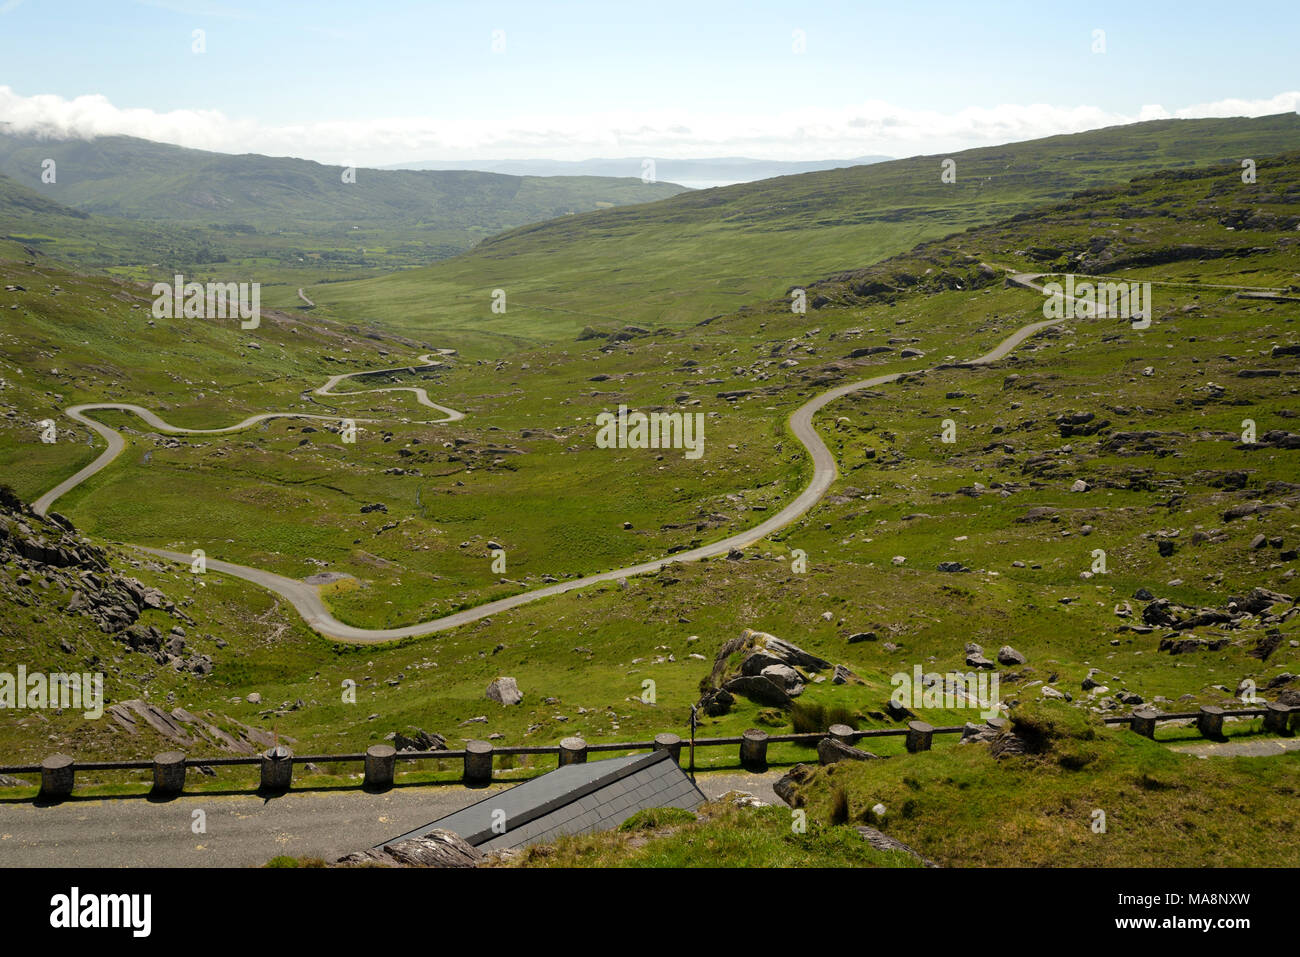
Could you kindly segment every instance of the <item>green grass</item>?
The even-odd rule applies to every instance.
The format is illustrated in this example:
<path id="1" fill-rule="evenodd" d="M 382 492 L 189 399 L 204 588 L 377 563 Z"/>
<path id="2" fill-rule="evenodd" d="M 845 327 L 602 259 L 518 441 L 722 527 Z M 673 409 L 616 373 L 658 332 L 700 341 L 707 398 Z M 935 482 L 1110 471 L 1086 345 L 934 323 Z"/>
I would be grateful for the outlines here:
<path id="1" fill-rule="evenodd" d="M 446 734 L 450 745 L 500 732 L 503 744 L 551 744 L 572 733 L 594 742 L 643 740 L 662 730 L 686 735 L 690 705 L 718 647 L 748 626 L 773 633 L 857 672 L 863 685 L 809 684 L 799 712 L 873 728 L 902 727 L 883 714 L 895 672 L 964 670 L 964 642 L 1016 646 L 1029 662 L 1001 672 L 1003 700 L 1035 701 L 1048 681 L 1087 708 L 1126 713 L 1111 697 L 1127 689 L 1169 711 L 1229 702 L 1241 678 L 1267 683 L 1300 671 L 1300 619 L 1245 623 L 1222 649 L 1172 656 L 1113 612 L 1141 587 L 1193 607 L 1220 607 L 1258 585 L 1295 595 L 1295 545 L 1295 450 L 1233 442 L 1247 416 L 1265 431 L 1294 431 L 1295 376 L 1240 377 L 1241 369 L 1294 367 L 1271 347 L 1296 342 L 1300 305 L 1241 300 L 1209 282 L 1288 286 L 1298 281 L 1291 217 L 1300 215 L 1300 158 L 1259 156 L 1260 185 L 1252 191 L 1226 166 L 1125 182 L 941 240 L 812 286 L 827 302 L 804 317 L 762 302 L 699 327 L 657 329 L 613 346 L 600 340 L 524 346 L 513 329 L 510 355 L 490 354 L 494 331 L 473 332 L 449 368 L 417 376 L 437 399 L 469 413 L 464 422 L 427 428 L 397 421 L 422 417 L 406 396 L 301 397 L 334 372 L 399 364 L 426 348 L 394 331 L 295 315 L 249 336 L 217 323 L 145 323 L 133 291 L 106 278 L 9 260 L 0 271 L 27 291 L 0 294 L 0 464 L 6 480 L 31 499 L 94 454 L 83 432 L 40 445 L 31 424 L 75 402 L 138 396 L 177 423 L 211 428 L 274 407 L 355 412 L 393 420 L 348 448 L 283 420 L 237 436 L 185 439 L 174 449 L 135 433 L 121 460 L 55 507 L 96 537 L 183 547 L 300 576 L 322 570 L 306 554 L 360 582 L 328 596 L 336 615 L 362 624 L 404 623 L 566 576 L 615 567 L 755 525 L 807 482 L 808 461 L 783 424 L 801 402 L 837 383 L 976 355 L 1042 314 L 1042 297 L 980 273 L 980 260 L 1041 272 L 1104 270 L 1118 278 L 1171 278 L 1187 285 L 1158 286 L 1153 327 L 1139 333 L 1118 321 L 1076 320 L 1030 341 L 994 368 L 938 370 L 837 401 L 816 419 L 841 473 L 828 495 L 803 519 L 744 553 L 548 599 L 436 637 L 357 649 L 314 637 L 281 601 L 239 582 L 144 562 L 120 549 L 117 564 L 166 592 L 197 621 L 189 640 L 218 664 L 203 680 L 154 665 L 74 616 L 58 588 L 1 589 L 0 633 L 12 659 L 68 670 L 94 658 L 106 665 L 111 700 L 135 696 L 223 715 L 296 738 L 295 751 L 355 751 L 413 726 Z M 1215 864 L 1220 835 L 1237 861 L 1251 808 L 1273 821 L 1280 798 L 1294 798 L 1293 758 L 1200 761 L 1165 750 L 1188 730 L 1163 727 L 1156 744 L 1107 731 L 1083 765 L 996 762 L 947 736 L 929 754 L 905 757 L 900 737 L 872 739 L 868 749 L 891 760 L 829 775 L 881 774 L 847 788 L 851 818 L 883 799 L 888 830 L 935 859 L 961 863 L 959 843 L 996 821 L 980 863 L 1032 858 L 1139 864 L 1181 840 L 1168 859 Z M 594 447 L 594 415 L 619 402 L 709 413 L 705 458 L 610 453 Z M 150 756 L 160 741 L 56 715 L 34 735 L 30 715 L 0 714 L 0 754 L 17 763 L 63 747 L 82 755 Z M 731 714 L 706 720 L 700 736 L 793 730 L 795 717 L 741 701 Z M 1120 843 L 1071 857 L 1093 800 L 1119 802 Z M 936 768 L 915 826 L 898 823 L 910 789 L 894 768 Z M 485 685 L 500 673 L 517 677 L 525 702 L 507 709 L 484 700 Z M 1062 435 L 1055 416 L 1086 410 L 1111 423 L 1096 435 Z M 1146 771 L 1179 800 L 1165 819 L 1140 780 Z M 1225 228 L 1246 206 L 1277 215 L 1273 226 Z M 1228 507 L 1253 500 L 1286 507 L 1226 522 Z M 732 749 L 699 750 L 699 767 L 735 767 Z M 812 760 L 810 748 L 774 744 L 773 764 Z M 969 709 L 932 709 L 921 716 L 939 726 L 967 721 Z M 1250 654 L 1270 627 L 1283 639 L 1266 661 Z M 488 540 L 507 546 L 507 574 L 491 573 Z M 1089 697 L 1080 684 L 1093 667 L 1110 692 Z M 1120 431 L 1161 433 L 1149 447 L 1114 439 Z M 358 705 L 343 704 L 338 690 L 348 677 L 359 683 Z M 1099 547 L 1107 552 L 1107 573 L 1084 579 Z M 883 344 L 896 351 L 849 360 L 852 350 Z M 975 812 L 943 817 L 984 789 Z M 808 572 L 791 569 L 793 548 L 807 552 Z M 957 424 L 957 443 L 939 441 L 946 418 Z M 1021 522 L 1031 508 L 1047 506 L 1056 517 Z M 938 572 L 940 561 L 961 561 L 971 573 Z M 645 679 L 655 680 L 656 703 L 640 703 Z M 729 403 L 718 392 L 749 388 L 756 393 Z M 1161 531 L 1177 546 L 1167 558 L 1156 547 Z M 1240 794 L 1226 826 L 1214 814 Z M 847 636 L 866 630 L 879 638 L 849 645 Z M 1296 859 L 1288 831 L 1276 853 Z M 103 419 L 143 432 L 129 415 Z M 1250 547 L 1257 533 L 1283 546 Z M 524 455 L 485 452 L 510 444 Z M 269 713 L 301 698 L 303 709 Z"/>
<path id="2" fill-rule="evenodd" d="M 644 326 L 690 327 L 711 317 L 787 297 L 791 288 L 898 254 L 919 242 L 995 221 L 1069 197 L 1077 191 L 1156 171 L 1213 163 L 1238 169 L 1241 156 L 1261 157 L 1300 147 L 1300 117 L 1285 114 L 1257 119 L 1157 121 L 938 156 L 917 157 L 687 193 L 666 200 L 537 223 L 492 237 L 465 255 L 421 269 L 312 289 L 313 299 L 331 314 L 377 323 L 388 329 L 434 330 L 450 340 L 496 334 L 500 350 L 519 340 L 529 343 L 569 341 L 586 325 L 609 330 L 630 322 Z M 955 184 L 940 181 L 940 161 L 953 158 L 958 170 Z M 507 292 L 507 313 L 492 313 L 490 293 L 499 287 Z"/>
<path id="3" fill-rule="evenodd" d="M 342 168 L 298 159 L 213 153 L 122 136 L 64 141 L 0 134 L 0 211 L 10 236 L 41 253 L 91 266 L 170 279 L 172 269 L 191 275 L 280 284 L 266 302 L 283 307 L 298 305 L 297 286 L 425 264 L 460 253 L 501 230 L 555 217 L 668 197 L 684 191 L 672 183 L 643 183 L 637 178 L 578 176 L 536 177 L 462 171 L 358 170 L 354 182 L 343 183 Z M 46 158 L 56 161 L 57 182 L 41 182 Z"/>
<path id="4" fill-rule="evenodd" d="M 847 795 L 850 821 L 876 820 L 892 836 L 944 866 L 969 867 L 1271 867 L 1292 865 L 1300 853 L 1300 833 L 1291 810 L 1300 791 L 1300 763 L 1295 752 L 1268 758 L 1198 758 L 1170 752 L 1165 746 L 1126 731 L 1101 729 L 1067 706 L 1057 705 L 1017 719 L 1022 730 L 1031 725 L 1042 734 L 1041 753 L 996 760 L 985 745 L 970 745 L 875 762 L 845 762 L 815 770 L 798 792 L 810 819 L 829 818 L 837 790 Z M 1104 833 L 1094 829 L 1098 810 L 1104 813 Z M 886 808 L 883 822 L 870 810 L 879 803 Z M 1267 849 L 1258 842 L 1261 831 L 1270 834 Z"/>
<path id="5" fill-rule="evenodd" d="M 532 845 L 504 864 L 515 867 L 790 868 L 807 867 L 916 867 L 920 863 L 903 852 L 877 852 L 853 829 L 809 820 L 805 832 L 796 831 L 790 810 L 776 807 L 740 808 L 717 802 L 701 806 L 697 816 L 690 812 L 668 813 L 664 810 L 642 812 L 615 831 L 562 838 L 552 844 Z"/>

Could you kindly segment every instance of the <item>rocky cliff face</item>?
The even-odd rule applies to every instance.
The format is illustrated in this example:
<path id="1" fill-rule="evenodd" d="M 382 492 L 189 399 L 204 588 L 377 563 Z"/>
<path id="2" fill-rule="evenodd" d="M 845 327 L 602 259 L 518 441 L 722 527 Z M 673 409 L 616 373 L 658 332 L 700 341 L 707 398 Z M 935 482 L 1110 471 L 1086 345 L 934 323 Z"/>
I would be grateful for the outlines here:
<path id="1" fill-rule="evenodd" d="M 100 630 L 122 642 L 128 649 L 146 654 L 157 662 L 202 675 L 212 671 L 212 659 L 205 654 L 186 653 L 185 626 L 194 622 L 162 592 L 113 569 L 104 550 L 78 534 L 70 521 L 52 512 L 47 519 L 36 515 L 8 489 L 0 486 L 0 599 L 25 607 L 62 603 L 62 595 L 69 596 L 61 612 L 90 619 Z M 157 625 L 138 621 L 147 609 L 160 610 L 176 621 L 166 633 Z"/>

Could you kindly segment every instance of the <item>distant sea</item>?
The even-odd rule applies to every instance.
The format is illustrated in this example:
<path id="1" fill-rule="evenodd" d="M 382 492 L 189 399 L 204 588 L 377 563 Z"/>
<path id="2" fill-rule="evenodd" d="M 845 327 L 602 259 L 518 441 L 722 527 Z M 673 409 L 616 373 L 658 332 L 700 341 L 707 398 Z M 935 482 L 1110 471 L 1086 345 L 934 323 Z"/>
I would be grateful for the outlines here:
<path id="1" fill-rule="evenodd" d="M 705 180 L 683 179 L 676 179 L 670 181 L 692 189 L 705 189 L 717 187 L 723 187 L 733 185 L 739 182 L 748 182 L 748 180 Z"/>

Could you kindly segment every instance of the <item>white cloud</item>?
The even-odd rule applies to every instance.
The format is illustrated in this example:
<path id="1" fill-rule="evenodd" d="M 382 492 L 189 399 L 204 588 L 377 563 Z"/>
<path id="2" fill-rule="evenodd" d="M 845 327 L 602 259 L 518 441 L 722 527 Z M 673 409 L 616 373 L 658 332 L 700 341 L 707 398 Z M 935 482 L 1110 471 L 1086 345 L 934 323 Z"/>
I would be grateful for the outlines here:
<path id="1" fill-rule="evenodd" d="M 1228 99 L 1170 110 L 1161 105 L 1145 105 L 1131 115 L 1085 105 L 1005 104 L 946 112 L 904 109 L 878 99 L 836 109 L 823 107 L 785 114 L 710 114 L 676 110 L 615 114 L 568 114 L 460 122 L 413 116 L 274 125 L 209 110 L 158 111 L 117 107 L 101 94 L 68 99 L 50 94 L 23 96 L 0 85 L 0 121 L 18 130 L 61 138 L 121 134 L 219 152 L 299 156 L 328 163 L 378 165 L 425 159 L 553 158 L 570 159 L 617 156 L 701 157 L 742 155 L 784 160 L 842 158 L 868 154 L 900 156 L 944 152 L 1160 118 L 1257 116 L 1300 110 L 1300 92 L 1287 92 L 1262 100 Z"/>

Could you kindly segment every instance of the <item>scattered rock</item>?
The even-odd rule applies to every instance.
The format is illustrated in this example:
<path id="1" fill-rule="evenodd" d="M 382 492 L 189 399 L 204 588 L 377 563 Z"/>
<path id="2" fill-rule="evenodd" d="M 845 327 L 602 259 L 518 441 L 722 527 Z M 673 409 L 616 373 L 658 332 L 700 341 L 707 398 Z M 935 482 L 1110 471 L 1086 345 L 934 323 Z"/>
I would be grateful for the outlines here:
<path id="1" fill-rule="evenodd" d="M 522 700 L 522 694 L 517 686 L 516 679 L 512 677 L 497 677 L 488 686 L 486 690 L 486 698 L 506 706 L 519 704 Z"/>

